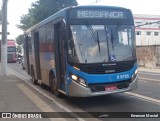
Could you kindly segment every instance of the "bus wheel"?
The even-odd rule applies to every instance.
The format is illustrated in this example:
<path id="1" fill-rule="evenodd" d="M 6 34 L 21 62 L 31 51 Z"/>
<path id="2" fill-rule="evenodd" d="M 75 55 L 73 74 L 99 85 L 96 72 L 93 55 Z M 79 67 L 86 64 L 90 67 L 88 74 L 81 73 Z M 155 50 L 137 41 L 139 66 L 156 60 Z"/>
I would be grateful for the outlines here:
<path id="1" fill-rule="evenodd" d="M 62 94 L 58 91 L 57 86 L 57 81 L 53 75 L 52 74 L 50 81 L 50 87 L 51 91 L 55 96 L 60 97 L 61 97 Z"/>
<path id="2" fill-rule="evenodd" d="M 35 79 L 35 75 L 33 67 L 31 69 L 31 75 L 33 84 L 36 85 L 38 84 L 37 80 Z"/>

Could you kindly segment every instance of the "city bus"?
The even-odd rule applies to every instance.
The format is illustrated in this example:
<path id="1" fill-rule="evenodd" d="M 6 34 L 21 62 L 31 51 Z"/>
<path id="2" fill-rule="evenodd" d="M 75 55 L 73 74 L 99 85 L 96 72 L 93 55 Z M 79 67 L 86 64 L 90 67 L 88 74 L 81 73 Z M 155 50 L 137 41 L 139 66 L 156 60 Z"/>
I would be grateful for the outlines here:
<path id="1" fill-rule="evenodd" d="M 10 39 L 11 40 L 7 40 L 7 62 L 12 62 L 16 63 L 17 59 L 16 54 L 16 45 L 14 40 Z M 1 59 L 1 47 L 0 48 L 0 61 Z M 0 40 L 0 44 L 1 46 L 1 41 Z"/>
<path id="2" fill-rule="evenodd" d="M 58 97 L 63 94 L 72 97 L 84 97 L 97 96 L 129 91 L 136 90 L 138 83 L 136 49 L 135 38 L 135 34 L 134 21 L 132 13 L 129 9 L 124 8 L 120 7 L 102 6 L 75 6 L 66 8 L 58 12 L 39 23 L 27 30 L 24 34 L 24 56 L 25 68 L 28 73 L 32 78 L 33 84 L 44 84 L 50 87 L 52 93 Z"/>

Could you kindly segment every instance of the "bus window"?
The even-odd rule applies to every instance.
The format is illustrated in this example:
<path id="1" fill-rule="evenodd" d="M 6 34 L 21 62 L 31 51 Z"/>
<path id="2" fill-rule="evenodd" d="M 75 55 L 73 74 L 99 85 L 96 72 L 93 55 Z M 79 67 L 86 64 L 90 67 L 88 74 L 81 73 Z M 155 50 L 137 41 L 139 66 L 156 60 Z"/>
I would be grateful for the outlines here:
<path id="1" fill-rule="evenodd" d="M 7 51 L 10 52 L 16 52 L 16 47 L 7 47 Z"/>
<path id="2" fill-rule="evenodd" d="M 120 61 L 131 60 L 135 58 L 135 56 L 133 54 L 134 50 L 133 49 L 133 45 L 134 45 L 132 41 L 133 41 L 132 37 L 133 38 L 131 34 L 133 30 L 131 26 L 128 26 L 125 25 L 117 27 L 112 25 L 110 29 L 112 34 L 109 35 L 111 35 L 109 43 L 109 47 L 110 59 L 111 61 Z M 111 59 L 111 58 L 115 58 L 112 60 Z"/>
<path id="3" fill-rule="evenodd" d="M 70 30 L 71 28 L 70 36 L 71 39 L 69 45 L 69 56 L 72 57 L 68 60 L 70 61 L 82 63 L 88 63 L 103 62 L 107 62 L 108 60 L 108 55 L 106 54 L 108 50 L 107 48 L 107 44 L 105 32 L 104 25 L 71 25 Z"/>
<path id="4" fill-rule="evenodd" d="M 131 33 L 133 33 L 133 29 L 132 26 L 120 25 L 122 26 L 116 25 L 71 25 L 70 28 L 71 30 L 70 35 L 71 41 L 70 39 L 69 54 L 69 61 L 73 62 L 84 63 L 91 63 L 115 61 L 119 61 L 130 60 L 134 59 L 135 57 L 133 53 L 134 52 L 133 47 L 134 45 L 132 41 L 133 37 Z"/>

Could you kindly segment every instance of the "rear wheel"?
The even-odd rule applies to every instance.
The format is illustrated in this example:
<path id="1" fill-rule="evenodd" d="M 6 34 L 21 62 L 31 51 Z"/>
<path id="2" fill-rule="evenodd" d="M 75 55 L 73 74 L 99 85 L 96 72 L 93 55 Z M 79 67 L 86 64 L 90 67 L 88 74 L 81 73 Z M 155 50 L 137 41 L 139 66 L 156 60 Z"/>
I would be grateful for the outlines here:
<path id="1" fill-rule="evenodd" d="M 63 96 L 62 95 L 58 90 L 57 80 L 56 80 L 55 76 L 51 75 L 50 78 L 50 87 L 51 91 L 55 96 L 59 97 Z"/>
<path id="2" fill-rule="evenodd" d="M 36 85 L 38 84 L 38 82 L 35 78 L 35 74 L 33 66 L 31 69 L 31 75 L 33 84 Z"/>

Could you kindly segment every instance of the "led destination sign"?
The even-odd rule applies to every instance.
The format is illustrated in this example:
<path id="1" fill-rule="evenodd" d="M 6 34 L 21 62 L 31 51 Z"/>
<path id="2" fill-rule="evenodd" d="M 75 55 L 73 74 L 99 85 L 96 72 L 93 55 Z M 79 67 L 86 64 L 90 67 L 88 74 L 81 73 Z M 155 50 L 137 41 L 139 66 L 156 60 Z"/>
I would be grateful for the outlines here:
<path id="1" fill-rule="evenodd" d="M 77 18 L 88 18 L 103 19 L 124 19 L 125 17 L 124 12 L 118 11 L 107 11 L 101 10 L 103 11 L 93 10 L 78 10 L 77 13 Z"/>

